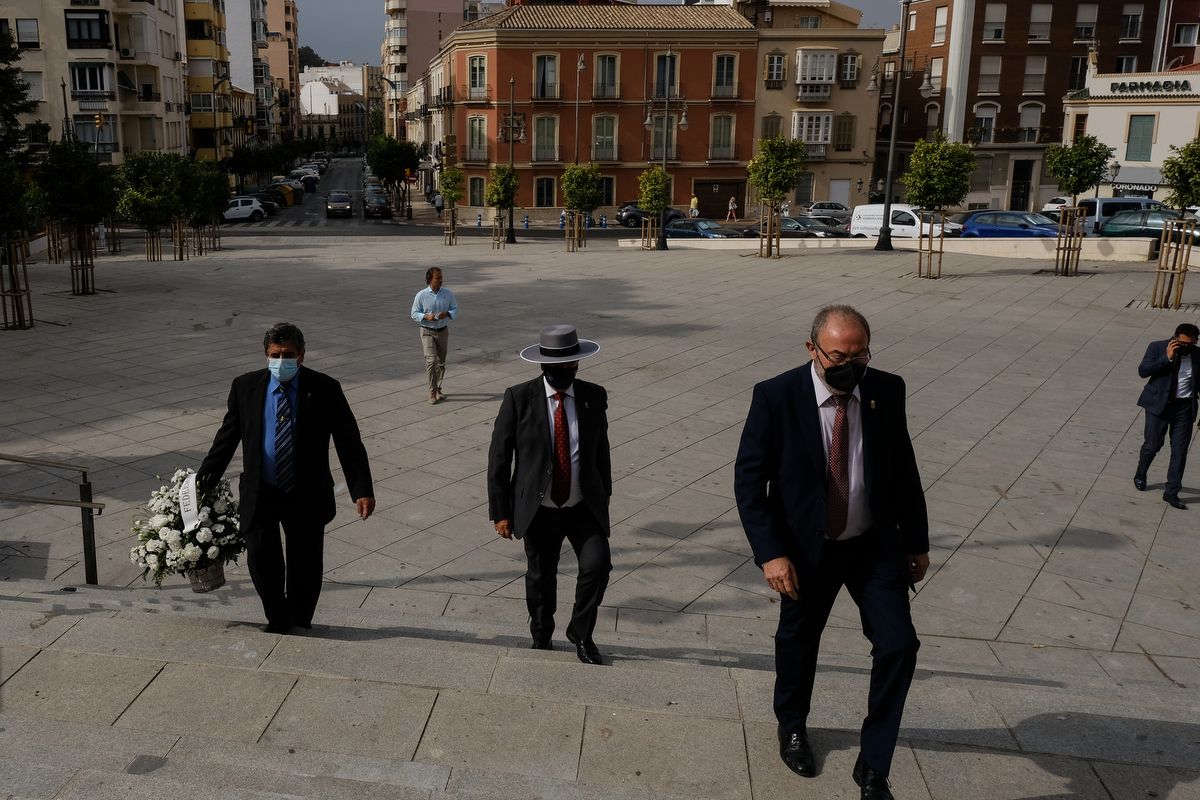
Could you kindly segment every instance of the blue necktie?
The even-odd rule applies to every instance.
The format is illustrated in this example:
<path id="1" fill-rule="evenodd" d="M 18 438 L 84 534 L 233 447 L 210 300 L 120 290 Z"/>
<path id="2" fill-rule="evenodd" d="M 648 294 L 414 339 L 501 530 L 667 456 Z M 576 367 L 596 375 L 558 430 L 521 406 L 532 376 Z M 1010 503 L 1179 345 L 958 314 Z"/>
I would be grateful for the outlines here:
<path id="1" fill-rule="evenodd" d="M 280 386 L 276 390 L 277 398 L 276 407 L 275 450 L 276 478 L 277 486 L 285 493 L 291 492 L 294 487 L 294 458 L 293 415 L 290 401 L 284 387 Z"/>

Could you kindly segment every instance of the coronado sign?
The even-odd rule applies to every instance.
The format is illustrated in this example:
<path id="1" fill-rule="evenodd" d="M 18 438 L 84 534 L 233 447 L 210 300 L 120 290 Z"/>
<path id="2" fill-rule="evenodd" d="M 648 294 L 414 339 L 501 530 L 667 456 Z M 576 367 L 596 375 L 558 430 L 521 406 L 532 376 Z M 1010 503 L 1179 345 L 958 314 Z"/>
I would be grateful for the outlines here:
<path id="1" fill-rule="evenodd" d="M 1165 81 L 1151 81 L 1111 82 L 1110 91 L 1114 93 L 1158 93 L 1181 92 L 1191 92 L 1190 80 L 1167 80 Z"/>

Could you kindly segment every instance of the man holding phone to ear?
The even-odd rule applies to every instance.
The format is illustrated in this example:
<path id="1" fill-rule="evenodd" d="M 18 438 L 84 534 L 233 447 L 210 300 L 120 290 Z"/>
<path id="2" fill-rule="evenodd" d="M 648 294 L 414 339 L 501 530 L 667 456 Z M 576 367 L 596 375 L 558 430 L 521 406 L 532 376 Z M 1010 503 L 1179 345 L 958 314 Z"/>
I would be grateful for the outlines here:
<path id="1" fill-rule="evenodd" d="M 1145 409 L 1144 439 L 1134 480 L 1135 487 L 1143 492 L 1146 488 L 1147 471 L 1153 459 L 1162 446 L 1169 429 L 1171 452 L 1163 498 L 1172 507 L 1185 511 L 1186 506 L 1179 498 L 1188 450 L 1197 413 L 1197 380 L 1200 375 L 1200 355 L 1197 350 L 1197 341 L 1200 330 L 1194 323 L 1178 324 L 1172 339 L 1151 342 L 1139 366 L 1139 376 L 1148 379 L 1137 404 Z"/>

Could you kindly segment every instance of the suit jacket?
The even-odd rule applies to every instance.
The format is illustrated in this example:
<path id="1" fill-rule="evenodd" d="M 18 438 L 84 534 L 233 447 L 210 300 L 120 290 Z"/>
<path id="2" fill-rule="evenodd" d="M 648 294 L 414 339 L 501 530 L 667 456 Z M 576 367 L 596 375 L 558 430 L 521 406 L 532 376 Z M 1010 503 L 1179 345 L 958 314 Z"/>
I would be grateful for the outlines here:
<path id="1" fill-rule="evenodd" d="M 517 539 L 523 536 L 550 488 L 553 476 L 553 457 L 544 380 L 540 376 L 534 380 L 507 389 L 494 427 L 488 462 L 489 518 L 494 521 L 510 519 Z M 608 505 L 612 489 L 610 451 L 607 433 L 607 394 L 601 386 L 576 379 L 574 383 L 575 405 L 578 420 L 580 463 L 579 481 L 584 503 L 607 535 L 609 529 Z"/>
<path id="2" fill-rule="evenodd" d="M 333 482 L 329 462 L 329 442 L 333 440 L 352 498 L 373 497 L 372 481 L 366 452 L 354 417 L 339 383 L 331 377 L 302 366 L 298 374 L 299 388 L 294 426 L 294 454 L 295 496 L 308 514 L 326 524 L 335 517 Z M 239 484 L 239 515 L 245 528 L 253 518 L 261 479 L 264 406 L 270 376 L 266 368 L 244 374 L 234 379 L 228 399 L 228 410 L 197 475 L 208 485 L 224 474 L 240 442 L 243 448 L 243 471 Z"/>
<path id="3" fill-rule="evenodd" d="M 1149 412 L 1161 416 L 1165 414 L 1168 401 L 1172 398 L 1173 385 L 1177 374 L 1178 362 L 1173 362 L 1166 357 L 1168 340 L 1150 342 L 1138 369 L 1140 377 L 1148 379 L 1139 397 L 1138 404 Z M 1193 380 L 1192 412 L 1196 412 L 1197 396 L 1196 386 L 1200 386 L 1200 355 L 1195 348 L 1187 357 L 1191 359 Z"/>
<path id="4" fill-rule="evenodd" d="M 758 565 L 785 555 L 803 571 L 818 565 L 825 536 L 828 469 L 810 363 L 755 386 L 735 465 L 734 490 L 741 520 Z M 860 384 L 865 486 L 875 535 L 889 554 L 897 558 L 928 552 L 928 525 L 925 501 L 905 415 L 905 385 L 899 376 L 868 368 Z"/>

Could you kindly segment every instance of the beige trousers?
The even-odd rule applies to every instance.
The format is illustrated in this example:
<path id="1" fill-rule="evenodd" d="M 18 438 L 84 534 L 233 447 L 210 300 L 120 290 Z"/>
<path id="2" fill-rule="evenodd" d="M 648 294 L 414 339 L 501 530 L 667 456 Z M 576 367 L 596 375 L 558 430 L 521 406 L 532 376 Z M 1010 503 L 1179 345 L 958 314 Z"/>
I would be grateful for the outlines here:
<path id="1" fill-rule="evenodd" d="M 420 335 L 423 355 L 425 359 L 431 396 L 441 391 L 441 384 L 445 369 L 448 339 L 448 327 L 436 331 L 421 326 Z"/>

